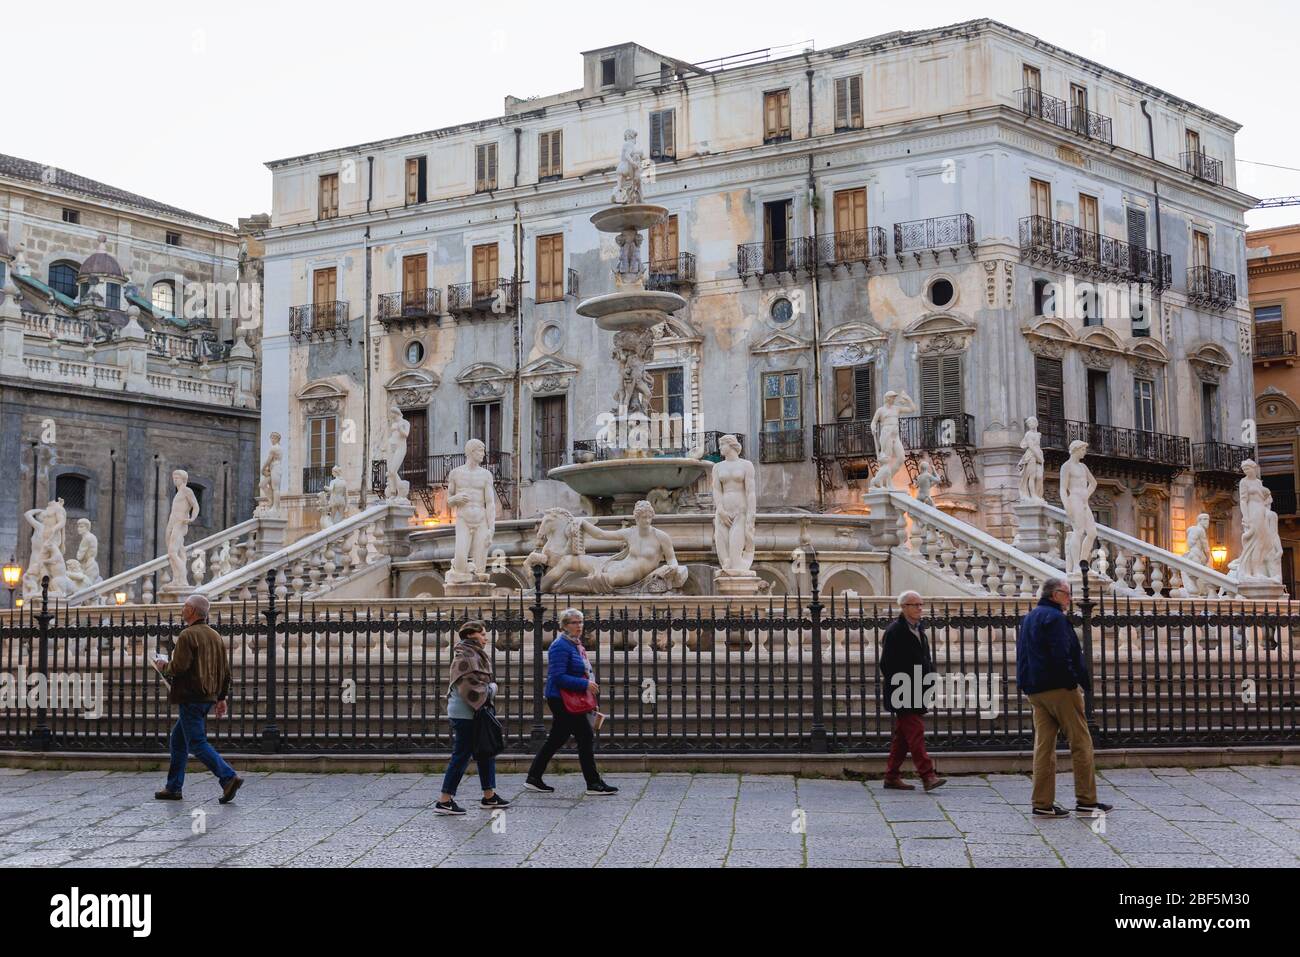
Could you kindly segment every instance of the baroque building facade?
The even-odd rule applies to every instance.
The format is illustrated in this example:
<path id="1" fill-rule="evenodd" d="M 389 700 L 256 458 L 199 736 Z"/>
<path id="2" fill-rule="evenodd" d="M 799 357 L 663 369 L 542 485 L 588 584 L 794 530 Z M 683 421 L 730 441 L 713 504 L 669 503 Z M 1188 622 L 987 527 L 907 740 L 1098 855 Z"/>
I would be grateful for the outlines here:
<path id="1" fill-rule="evenodd" d="M 157 557 L 171 497 L 171 471 L 185 468 L 201 509 L 190 538 L 199 539 L 251 515 L 258 462 L 258 362 L 255 348 L 261 318 L 257 231 L 265 223 L 254 218 L 240 229 L 50 166 L 0 154 L 0 555 L 28 564 L 32 529 L 24 515 L 62 498 L 67 515 L 66 555 L 77 555 L 77 520 L 87 519 L 98 542 L 98 565 L 103 579 Z"/>
<path id="2" fill-rule="evenodd" d="M 672 217 L 648 236 L 648 284 L 681 292 L 689 304 L 658 330 L 649 369 L 655 409 L 684 423 L 664 445 L 714 454 L 718 434 L 737 433 L 757 468 L 760 511 L 856 512 L 876 460 L 868 422 L 888 390 L 906 392 L 916 407 L 903 422 L 909 480 L 927 460 L 940 473 L 939 507 L 1010 540 L 1025 418 L 1037 415 L 1048 462 L 1048 498 L 1071 440 L 1086 439 L 1101 488 L 1093 501 L 1102 522 L 1177 552 L 1200 509 L 1220 515 L 1229 541 L 1236 465 L 1250 451 L 1235 438 L 1254 410 L 1249 317 L 1244 300 L 1244 213 L 1255 201 L 1235 189 L 1233 121 L 997 22 L 982 20 L 939 29 L 890 34 L 825 50 L 689 64 L 630 43 L 586 52 L 580 89 L 525 100 L 507 96 L 502 117 L 272 162 L 273 216 L 265 237 L 267 377 L 262 432 L 285 435 L 288 497 L 303 528 L 315 524 L 315 493 L 335 464 L 369 497 L 390 403 L 413 425 L 404 472 L 429 523 L 446 520 L 444 479 L 470 436 L 486 442 L 506 516 L 532 517 L 548 506 L 583 507 L 568 487 L 545 477 L 556 464 L 600 453 L 600 436 L 618 384 L 609 336 L 574 314 L 577 299 L 612 291 L 617 246 L 589 223 L 609 200 L 625 130 L 634 130 L 646 159 L 646 200 L 667 207 Z M 708 507 L 703 489 L 679 507 Z"/>

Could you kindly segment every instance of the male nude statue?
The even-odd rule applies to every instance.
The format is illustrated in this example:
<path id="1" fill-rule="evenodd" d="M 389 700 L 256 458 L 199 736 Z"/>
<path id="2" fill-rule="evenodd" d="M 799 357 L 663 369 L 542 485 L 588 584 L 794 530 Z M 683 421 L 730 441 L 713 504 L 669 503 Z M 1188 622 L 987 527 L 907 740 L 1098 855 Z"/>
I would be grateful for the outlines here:
<path id="1" fill-rule="evenodd" d="M 488 580 L 487 556 L 494 535 L 497 504 L 493 473 L 481 465 L 486 453 L 484 442 L 472 438 L 465 446 L 466 463 L 449 472 L 447 483 L 447 503 L 455 512 L 455 541 L 453 559 L 446 581 L 459 584 Z"/>

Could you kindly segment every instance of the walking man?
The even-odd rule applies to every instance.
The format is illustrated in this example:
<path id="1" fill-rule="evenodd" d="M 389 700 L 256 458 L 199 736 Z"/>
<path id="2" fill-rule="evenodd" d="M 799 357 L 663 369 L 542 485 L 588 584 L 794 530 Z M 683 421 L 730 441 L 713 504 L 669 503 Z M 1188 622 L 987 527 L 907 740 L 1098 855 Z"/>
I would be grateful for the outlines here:
<path id="1" fill-rule="evenodd" d="M 216 776 L 222 789 L 221 804 L 229 803 L 244 782 L 222 758 L 206 738 L 206 720 L 210 710 L 218 719 L 226 714 L 231 676 L 225 647 L 218 633 L 208 626 L 209 600 L 201 595 L 190 595 L 183 608 L 182 617 L 187 626 L 180 634 L 170 661 L 155 659 L 155 666 L 171 684 L 167 702 L 179 706 L 179 718 L 170 735 L 170 768 L 165 788 L 154 795 L 158 800 L 181 800 L 188 756 L 192 753 Z"/>
<path id="2" fill-rule="evenodd" d="M 1038 605 L 1021 621 L 1017 641 L 1017 679 L 1020 690 L 1028 697 L 1033 710 L 1034 746 L 1032 813 L 1036 817 L 1065 818 L 1070 813 L 1055 803 L 1056 748 L 1058 733 L 1064 730 L 1072 755 L 1077 814 L 1090 817 L 1112 810 L 1112 806 L 1097 800 L 1092 739 L 1086 722 L 1084 689 L 1089 686 L 1089 673 L 1077 636 L 1066 615 L 1072 600 L 1070 584 L 1064 579 L 1050 578 L 1042 585 Z"/>
<path id="3" fill-rule="evenodd" d="M 909 752 L 926 792 L 946 784 L 946 779 L 939 777 L 924 745 L 925 686 L 933 682 L 933 666 L 929 646 L 921 624 L 924 608 L 922 596 L 914 591 L 906 591 L 899 596 L 900 617 L 885 630 L 879 666 L 884 685 L 885 706 L 894 716 L 894 729 L 884 782 L 885 789 L 914 790 L 914 785 L 905 782 L 901 775 L 902 762 Z"/>

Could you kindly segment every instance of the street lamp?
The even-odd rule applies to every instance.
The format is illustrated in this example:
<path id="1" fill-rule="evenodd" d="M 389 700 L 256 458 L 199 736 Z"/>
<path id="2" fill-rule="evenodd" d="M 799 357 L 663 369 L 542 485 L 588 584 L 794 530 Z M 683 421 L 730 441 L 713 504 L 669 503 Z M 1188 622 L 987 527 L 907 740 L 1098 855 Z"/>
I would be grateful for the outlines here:
<path id="1" fill-rule="evenodd" d="M 126 604 L 128 597 L 126 591 L 119 591 L 114 594 L 114 598 L 116 605 L 121 606 Z"/>
<path id="2" fill-rule="evenodd" d="M 16 588 L 21 580 L 23 569 L 12 556 L 10 561 L 3 566 L 2 572 L 4 585 L 8 588 L 10 595 L 10 608 L 14 608 L 14 592 Z"/>
<path id="3" fill-rule="evenodd" d="M 1216 545 L 1211 548 L 1211 555 L 1213 563 L 1217 567 L 1222 567 L 1226 561 L 1227 557 L 1227 548 L 1223 545 Z"/>

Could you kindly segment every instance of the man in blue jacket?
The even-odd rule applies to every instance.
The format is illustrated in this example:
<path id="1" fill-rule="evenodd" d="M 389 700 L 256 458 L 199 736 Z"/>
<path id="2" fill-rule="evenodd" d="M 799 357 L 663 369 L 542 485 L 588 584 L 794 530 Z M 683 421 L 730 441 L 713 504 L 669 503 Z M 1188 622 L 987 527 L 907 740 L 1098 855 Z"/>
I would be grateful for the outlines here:
<path id="1" fill-rule="evenodd" d="M 1032 815 L 1051 818 L 1069 817 L 1069 812 L 1055 804 L 1056 744 L 1059 731 L 1064 730 L 1071 752 L 1078 812 L 1081 816 L 1093 816 L 1113 809 L 1097 800 L 1092 742 L 1085 715 L 1084 689 L 1089 686 L 1089 672 L 1077 637 L 1066 615 L 1072 600 L 1070 584 L 1064 579 L 1052 578 L 1043 583 L 1037 607 L 1027 614 L 1020 624 L 1017 642 L 1017 677 L 1020 690 L 1028 697 L 1033 710 L 1034 740 Z"/>

